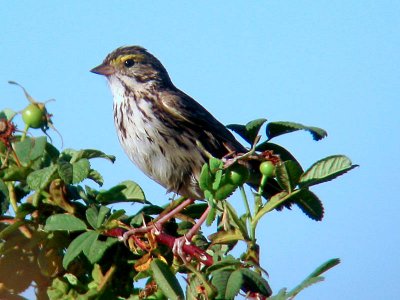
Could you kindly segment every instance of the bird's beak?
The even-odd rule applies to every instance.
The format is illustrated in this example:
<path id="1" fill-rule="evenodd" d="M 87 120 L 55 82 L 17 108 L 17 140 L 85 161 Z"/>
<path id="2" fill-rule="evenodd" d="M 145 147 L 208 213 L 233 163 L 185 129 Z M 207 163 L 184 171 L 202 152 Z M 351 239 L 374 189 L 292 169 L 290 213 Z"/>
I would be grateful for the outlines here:
<path id="1" fill-rule="evenodd" d="M 110 65 L 106 64 L 102 64 L 90 70 L 91 72 L 102 75 L 107 76 L 109 76 L 115 73 L 116 71 L 114 67 Z"/>

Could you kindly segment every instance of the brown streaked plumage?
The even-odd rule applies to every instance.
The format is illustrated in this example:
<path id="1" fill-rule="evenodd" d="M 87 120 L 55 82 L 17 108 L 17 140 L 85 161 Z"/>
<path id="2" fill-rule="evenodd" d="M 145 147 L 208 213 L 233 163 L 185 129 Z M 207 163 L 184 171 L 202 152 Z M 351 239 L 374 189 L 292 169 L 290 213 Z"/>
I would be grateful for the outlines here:
<path id="1" fill-rule="evenodd" d="M 246 152 L 245 148 L 238 142 L 227 128 L 218 121 L 202 106 L 189 96 L 174 86 L 166 70 L 159 60 L 142 47 L 136 46 L 117 48 L 106 57 L 102 64 L 92 70 L 94 73 L 106 75 L 114 98 L 114 120 L 120 142 L 128 156 L 143 172 L 163 186 L 168 190 L 184 196 L 196 199 L 203 199 L 203 194 L 198 185 L 198 180 L 202 166 L 208 159 L 208 154 L 221 158 L 228 153 L 234 151 L 240 153 Z"/>

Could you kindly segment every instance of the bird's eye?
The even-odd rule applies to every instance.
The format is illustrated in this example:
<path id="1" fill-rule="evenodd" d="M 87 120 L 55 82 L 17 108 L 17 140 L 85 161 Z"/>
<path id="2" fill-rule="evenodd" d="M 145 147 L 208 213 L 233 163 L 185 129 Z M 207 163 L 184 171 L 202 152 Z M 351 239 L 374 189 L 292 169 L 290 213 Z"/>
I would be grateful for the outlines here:
<path id="1" fill-rule="evenodd" d="M 135 63 L 133 59 L 128 59 L 124 61 L 125 68 L 126 67 L 128 68 L 132 67 Z"/>

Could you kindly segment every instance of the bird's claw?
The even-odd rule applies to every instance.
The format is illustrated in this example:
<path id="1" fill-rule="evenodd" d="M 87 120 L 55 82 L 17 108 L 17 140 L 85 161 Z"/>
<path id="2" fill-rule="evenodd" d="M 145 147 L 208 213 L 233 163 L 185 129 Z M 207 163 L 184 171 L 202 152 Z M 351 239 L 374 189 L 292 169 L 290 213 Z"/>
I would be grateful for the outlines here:
<path id="1" fill-rule="evenodd" d="M 181 237 L 175 239 L 174 244 L 172 250 L 173 254 L 181 258 L 183 262 L 190 262 L 191 258 L 190 256 L 186 255 L 186 254 L 183 249 L 184 246 L 186 245 L 190 245 L 190 242 L 188 238 L 185 235 Z"/>
<path id="2" fill-rule="evenodd" d="M 120 238 L 121 241 L 123 241 L 124 245 L 128 247 L 129 247 L 129 243 L 128 242 L 130 237 L 134 235 L 135 235 L 137 230 L 136 229 L 132 229 L 130 230 L 129 230 L 123 233 L 123 234 Z"/>

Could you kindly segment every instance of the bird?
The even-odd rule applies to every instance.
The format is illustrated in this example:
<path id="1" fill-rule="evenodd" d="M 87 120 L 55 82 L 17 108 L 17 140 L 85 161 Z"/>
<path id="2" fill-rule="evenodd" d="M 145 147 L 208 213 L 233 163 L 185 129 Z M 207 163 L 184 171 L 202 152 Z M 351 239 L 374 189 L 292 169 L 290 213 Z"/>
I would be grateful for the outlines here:
<path id="1" fill-rule="evenodd" d="M 126 244 L 132 235 L 141 234 L 150 230 L 159 233 L 164 224 L 196 200 L 204 199 L 204 194 L 199 185 L 199 179 L 203 165 L 212 157 L 224 159 L 228 156 L 233 160 L 250 151 L 240 143 L 229 130 L 198 102 L 174 85 L 166 69 L 156 57 L 141 46 L 127 46 L 118 48 L 107 55 L 101 64 L 90 71 L 106 77 L 113 96 L 113 106 L 114 122 L 119 141 L 128 157 L 140 170 L 167 190 L 185 198 L 186 199 L 171 209 L 167 208 L 149 227 L 147 223 L 141 228 L 133 228 L 123 233 L 123 239 Z M 184 250 L 198 231 L 211 211 L 211 205 L 208 206 L 193 226 L 184 236 L 176 238 L 171 250 L 185 262 L 191 259 Z M 260 160 L 244 162 L 245 166 L 256 180 L 247 184 L 256 189 L 260 182 L 261 175 L 259 171 Z M 276 193 L 276 183 L 271 190 Z M 267 195 L 268 191 L 264 191 L 263 196 Z"/>
<path id="2" fill-rule="evenodd" d="M 202 165 L 207 162 L 210 156 L 221 158 L 230 153 L 246 153 L 246 149 L 223 124 L 216 119 L 211 113 L 195 100 L 173 84 L 167 71 L 160 61 L 143 47 L 137 46 L 128 46 L 118 48 L 109 54 L 100 65 L 90 71 L 102 75 L 107 78 L 113 97 L 113 105 L 114 121 L 119 141 L 128 157 L 142 172 L 165 188 L 169 192 L 193 199 L 203 199 L 204 195 L 198 183 Z"/>

